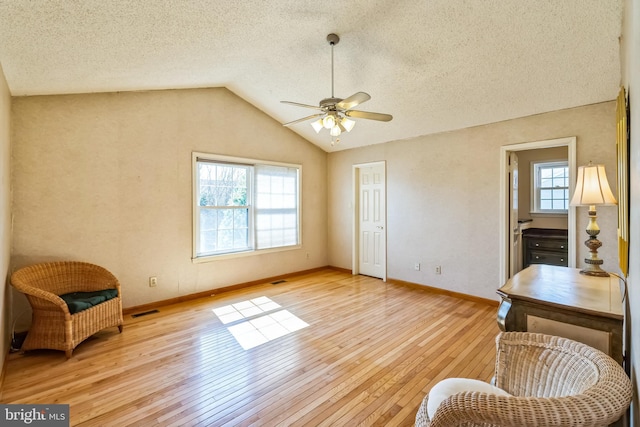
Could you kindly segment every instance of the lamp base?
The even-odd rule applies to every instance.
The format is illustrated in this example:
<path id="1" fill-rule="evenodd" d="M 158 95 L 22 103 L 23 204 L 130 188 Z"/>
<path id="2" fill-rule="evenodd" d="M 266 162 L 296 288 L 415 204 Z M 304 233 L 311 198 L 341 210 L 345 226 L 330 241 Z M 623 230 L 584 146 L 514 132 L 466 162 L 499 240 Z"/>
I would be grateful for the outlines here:
<path id="1" fill-rule="evenodd" d="M 609 277 L 610 274 L 600 268 L 604 261 L 598 257 L 597 249 L 601 247 L 602 243 L 597 238 L 598 233 L 599 235 L 600 230 L 596 223 L 596 217 L 595 206 L 590 206 L 589 213 L 590 223 L 587 229 L 587 233 L 590 237 L 584 242 L 589 250 L 590 257 L 584 259 L 586 266 L 580 273 L 588 276 L 605 277 Z"/>
<path id="2" fill-rule="evenodd" d="M 599 266 L 595 265 L 590 265 L 580 271 L 580 275 L 581 274 L 589 276 L 604 277 L 609 277 L 610 275 L 609 273 L 601 269 Z"/>

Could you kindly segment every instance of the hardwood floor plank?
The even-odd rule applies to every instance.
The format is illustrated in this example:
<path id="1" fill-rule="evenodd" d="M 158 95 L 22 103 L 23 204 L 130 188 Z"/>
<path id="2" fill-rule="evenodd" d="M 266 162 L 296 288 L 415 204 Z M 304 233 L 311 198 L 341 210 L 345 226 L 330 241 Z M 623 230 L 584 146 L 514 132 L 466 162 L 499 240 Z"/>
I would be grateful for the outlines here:
<path id="1" fill-rule="evenodd" d="M 310 426 L 410 426 L 425 394 L 441 378 L 456 376 L 489 380 L 493 375 L 495 361 L 496 307 L 410 287 L 389 284 L 377 279 L 328 269 L 292 277 L 276 285 L 266 283 L 158 308 L 158 313 L 136 318 L 127 315 L 122 335 L 114 328 L 102 331 L 76 348 L 72 359 L 66 360 L 63 352 L 36 351 L 10 355 L 2 391 L 4 403 L 69 403 L 72 426 Z M 264 314 L 269 315 L 284 309 L 307 323 L 306 327 L 245 351 L 228 328 L 268 322 L 261 314 L 224 324 L 212 310 L 266 297 L 281 306 Z"/>

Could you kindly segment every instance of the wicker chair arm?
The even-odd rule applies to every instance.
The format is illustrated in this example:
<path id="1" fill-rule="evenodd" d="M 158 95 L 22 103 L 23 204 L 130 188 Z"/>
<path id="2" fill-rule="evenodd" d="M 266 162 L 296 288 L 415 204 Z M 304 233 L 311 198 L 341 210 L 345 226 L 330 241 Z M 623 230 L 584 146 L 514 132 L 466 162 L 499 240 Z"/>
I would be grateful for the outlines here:
<path id="1" fill-rule="evenodd" d="M 31 304 L 39 309 L 50 310 L 61 309 L 65 314 L 65 316 L 71 316 L 67 305 L 65 301 L 57 295 L 51 292 L 32 286 L 22 283 L 19 284 L 13 283 L 13 286 L 19 291 L 30 297 Z"/>
<path id="2" fill-rule="evenodd" d="M 614 412 L 592 396 L 570 396 L 558 398 L 551 398 L 509 397 L 477 392 L 462 392 L 451 396 L 442 402 L 429 426 L 430 427 L 477 426 L 564 427 L 579 425 L 585 427 L 608 425 L 618 419 L 624 411 Z"/>

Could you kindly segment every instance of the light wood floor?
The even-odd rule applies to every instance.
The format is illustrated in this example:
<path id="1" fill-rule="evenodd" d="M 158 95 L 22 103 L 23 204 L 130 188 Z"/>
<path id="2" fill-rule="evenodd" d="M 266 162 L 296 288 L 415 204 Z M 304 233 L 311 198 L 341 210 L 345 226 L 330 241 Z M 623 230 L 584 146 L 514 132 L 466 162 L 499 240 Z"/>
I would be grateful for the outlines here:
<path id="1" fill-rule="evenodd" d="M 126 315 L 124 331 L 121 335 L 115 327 L 102 331 L 76 348 L 72 359 L 66 360 L 63 352 L 37 351 L 10 355 L 2 392 L 2 403 L 70 403 L 71 425 L 88 426 L 227 426 L 323 426 L 328 425 L 411 426 L 418 406 L 430 387 L 442 378 L 454 376 L 489 380 L 493 374 L 495 357 L 496 307 L 411 288 L 388 284 L 376 279 L 326 269 L 316 273 L 288 278 L 286 282 L 274 285 L 269 283 L 161 308 L 158 313 L 136 318 Z M 224 325 L 211 310 L 266 296 L 310 326 L 247 350 L 239 345 L 227 328 L 245 322 L 240 320 Z"/>

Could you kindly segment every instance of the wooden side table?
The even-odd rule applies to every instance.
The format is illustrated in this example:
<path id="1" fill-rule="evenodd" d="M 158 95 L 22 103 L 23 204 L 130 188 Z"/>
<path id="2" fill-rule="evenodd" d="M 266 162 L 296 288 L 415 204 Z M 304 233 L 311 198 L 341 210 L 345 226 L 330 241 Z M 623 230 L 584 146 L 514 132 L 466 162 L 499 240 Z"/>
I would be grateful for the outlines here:
<path id="1" fill-rule="evenodd" d="M 502 331 L 522 331 L 537 332 L 566 337 L 586 344 L 605 352 L 623 366 L 623 308 L 619 281 L 615 276 L 605 277 L 594 277 L 580 274 L 578 269 L 539 264 L 532 265 L 516 274 L 496 292 L 502 297 L 497 316 L 498 325 Z"/>

